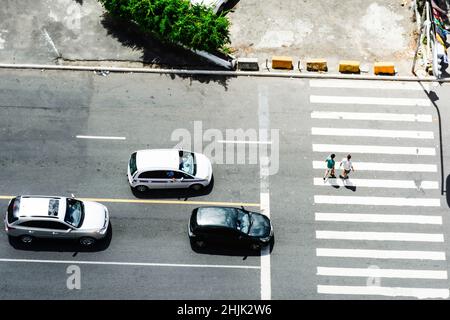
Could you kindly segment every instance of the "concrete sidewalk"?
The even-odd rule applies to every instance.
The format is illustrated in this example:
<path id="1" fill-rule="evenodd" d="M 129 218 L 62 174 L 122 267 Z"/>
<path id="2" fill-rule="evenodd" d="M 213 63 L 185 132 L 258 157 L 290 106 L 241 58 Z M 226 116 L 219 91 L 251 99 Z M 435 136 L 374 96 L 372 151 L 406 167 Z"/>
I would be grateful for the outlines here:
<path id="1" fill-rule="evenodd" d="M 399 75 L 409 75 L 415 46 L 413 33 L 417 28 L 412 19 L 413 13 L 408 0 L 374 0 L 370 1 L 350 0 L 345 1 L 329 0 L 306 1 L 288 0 L 281 2 L 277 0 L 230 0 L 228 6 L 232 11 L 228 13 L 231 23 L 231 47 L 235 50 L 234 55 L 238 57 L 257 56 L 262 66 L 273 55 L 290 55 L 296 61 L 311 58 L 327 58 L 329 66 L 329 73 L 336 73 L 338 61 L 351 59 L 360 60 L 363 66 L 370 67 L 374 61 L 385 60 L 394 61 Z M 131 24 L 118 22 L 108 17 L 97 0 L 20 0 L 3 0 L 0 9 L 0 63 L 25 63 L 130 67 L 140 67 L 144 66 L 165 68 L 216 69 L 220 68 L 188 51 L 175 46 L 166 45 L 148 36 L 144 36 Z"/>

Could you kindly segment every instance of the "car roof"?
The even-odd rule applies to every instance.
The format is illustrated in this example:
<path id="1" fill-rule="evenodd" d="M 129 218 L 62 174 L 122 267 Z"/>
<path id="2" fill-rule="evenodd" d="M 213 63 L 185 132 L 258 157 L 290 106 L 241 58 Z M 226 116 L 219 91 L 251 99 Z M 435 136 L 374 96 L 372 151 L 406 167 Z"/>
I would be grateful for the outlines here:
<path id="1" fill-rule="evenodd" d="M 139 170 L 155 170 L 159 169 L 178 170 L 180 162 L 179 155 L 179 149 L 150 149 L 146 150 L 141 150 L 137 151 L 136 158 L 136 165 Z"/>
<path id="2" fill-rule="evenodd" d="M 237 209 L 230 207 L 202 207 L 197 209 L 197 225 L 202 227 L 215 226 L 219 227 L 236 228 L 237 220 Z"/>
<path id="3" fill-rule="evenodd" d="M 65 212 L 66 202 L 64 197 L 42 196 L 20 196 L 20 202 L 19 209 L 17 212 L 19 218 L 32 218 L 36 217 L 45 218 L 50 218 L 63 219 Z"/>

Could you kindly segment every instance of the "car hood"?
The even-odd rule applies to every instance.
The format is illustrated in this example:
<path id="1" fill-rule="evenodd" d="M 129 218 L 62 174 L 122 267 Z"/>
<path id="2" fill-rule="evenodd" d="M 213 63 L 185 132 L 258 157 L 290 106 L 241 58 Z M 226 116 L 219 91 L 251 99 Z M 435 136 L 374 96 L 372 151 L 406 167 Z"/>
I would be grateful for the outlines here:
<path id="1" fill-rule="evenodd" d="M 255 237 L 266 237 L 270 236 L 271 230 L 271 223 L 269 219 L 265 216 L 261 214 L 257 213 L 252 213 L 252 224 L 250 230 L 249 235 Z"/>
<path id="2" fill-rule="evenodd" d="M 79 229 L 102 229 L 109 218 L 107 208 L 103 205 L 99 203 L 88 201 L 84 201 L 84 207 L 85 213 L 82 225 Z"/>
<path id="3" fill-rule="evenodd" d="M 211 180 L 212 172 L 212 166 L 211 162 L 208 157 L 202 154 L 196 153 L 195 153 L 197 168 L 196 177 L 203 179 L 210 180 Z"/>

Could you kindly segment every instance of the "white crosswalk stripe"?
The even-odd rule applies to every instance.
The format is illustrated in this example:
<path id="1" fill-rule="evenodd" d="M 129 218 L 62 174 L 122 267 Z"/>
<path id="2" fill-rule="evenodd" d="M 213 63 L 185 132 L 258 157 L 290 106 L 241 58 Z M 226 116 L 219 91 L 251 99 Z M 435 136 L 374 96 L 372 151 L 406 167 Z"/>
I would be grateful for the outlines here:
<path id="1" fill-rule="evenodd" d="M 318 221 L 350 222 L 382 223 L 395 223 L 418 224 L 433 224 L 442 225 L 442 216 L 429 215 L 387 214 L 356 213 L 349 213 L 315 212 L 315 220 Z"/>
<path id="2" fill-rule="evenodd" d="M 328 276 L 355 277 L 368 277 L 391 278 L 402 278 L 425 279 L 448 279 L 447 271 L 443 270 L 419 270 L 397 269 L 388 269 L 366 268 L 343 268 L 321 267 L 317 267 L 317 275 Z"/>
<path id="3" fill-rule="evenodd" d="M 348 295 L 445 299 L 449 298 L 445 237 L 442 231 L 443 218 L 439 211 L 441 203 L 438 157 L 439 148 L 435 112 L 429 99 L 422 92 L 430 86 L 414 82 L 384 82 L 311 79 L 310 84 L 312 93 L 310 99 L 313 109 L 310 113 L 311 122 L 310 131 L 314 156 L 312 163 L 313 172 L 315 239 L 320 247 L 316 247 L 317 266 L 317 294 L 322 295 Z M 354 170 L 349 179 L 333 178 L 322 179 L 327 167 L 325 160 L 333 152 L 339 159 L 351 153 Z M 330 89 L 330 95 L 317 94 L 317 87 Z M 362 277 L 367 279 L 366 285 L 360 285 Z M 336 160 L 335 169 L 340 168 L 341 163 Z M 339 140 L 348 142 L 332 143 Z"/>
<path id="4" fill-rule="evenodd" d="M 449 296 L 449 289 L 420 288 L 398 287 L 365 286 L 342 286 L 322 285 L 318 285 L 318 293 L 327 294 L 334 294 L 357 295 L 369 295 L 399 297 L 412 297 L 420 299 L 429 299 L 434 298 L 447 299 Z"/>
<path id="5" fill-rule="evenodd" d="M 348 120 L 359 120 L 382 121 L 421 122 L 432 122 L 432 116 L 428 114 L 407 114 L 385 113 L 379 113 L 357 112 L 336 112 L 318 111 L 311 112 L 311 119 L 325 119 Z"/>
<path id="6" fill-rule="evenodd" d="M 345 145 L 323 144 L 313 144 L 313 151 L 318 152 L 332 152 L 353 153 L 376 154 L 408 155 L 423 155 L 434 156 L 436 153 L 435 148 L 421 147 L 409 147 L 387 146 L 356 145 Z"/>
<path id="7" fill-rule="evenodd" d="M 418 189 L 416 190 L 425 189 L 438 189 L 439 186 L 437 181 L 424 181 L 418 182 L 411 180 L 397 180 L 375 179 L 348 179 L 344 180 L 342 179 L 330 178 L 325 181 L 321 178 L 314 178 L 314 186 L 329 186 L 352 187 L 362 187 L 385 188 L 397 188 Z"/>
<path id="8" fill-rule="evenodd" d="M 311 131 L 312 136 L 313 135 L 336 136 L 365 137 L 395 138 L 423 139 L 434 139 L 434 134 L 430 131 L 421 131 L 399 130 L 384 130 L 368 129 L 346 128 L 323 128 L 313 127 Z"/>
<path id="9" fill-rule="evenodd" d="M 437 165 L 433 164 L 422 164 L 400 163 L 388 163 L 366 162 L 353 162 L 354 167 L 359 169 L 357 171 L 378 171 L 401 172 L 437 172 Z M 313 161 L 313 169 L 326 169 L 326 163 L 323 159 L 322 161 Z M 339 168 L 340 166 L 340 161 L 336 161 L 336 167 Z"/>
<path id="10" fill-rule="evenodd" d="M 353 80 L 324 79 L 310 79 L 310 87 L 329 88 L 340 88 L 363 89 L 371 89 L 394 90 L 409 90 L 418 91 L 429 90 L 429 84 L 420 84 L 416 82 L 387 82 L 375 81 Z"/>
<path id="11" fill-rule="evenodd" d="M 444 261 L 446 260 L 446 256 L 444 251 L 427 251 L 405 250 L 388 250 L 366 249 L 352 249 L 344 248 L 346 249 L 336 248 L 316 248 L 316 255 L 319 257 L 327 257 L 350 258 L 359 258 L 382 259 L 392 259 L 399 260 L 397 259 L 416 260 L 429 260 Z"/>
<path id="12" fill-rule="evenodd" d="M 348 231 L 341 231 L 321 230 L 317 230 L 316 233 L 316 238 L 319 239 L 352 240 L 361 240 L 384 241 L 405 241 L 428 242 L 443 242 L 444 240 L 443 234 L 412 233 L 388 232 L 370 232 Z"/>
<path id="13" fill-rule="evenodd" d="M 379 206 L 407 206 L 440 207 L 440 198 L 412 198 L 390 197 L 357 196 L 338 196 L 318 195 L 314 195 L 314 203 L 329 204 L 358 205 Z"/>
<path id="14" fill-rule="evenodd" d="M 400 106 L 423 106 L 427 107 L 432 105 L 429 99 L 422 99 L 400 98 L 390 98 L 368 97 L 339 96 L 328 96 L 310 95 L 310 103 L 335 104 L 345 104 L 368 105 L 377 105 Z"/>

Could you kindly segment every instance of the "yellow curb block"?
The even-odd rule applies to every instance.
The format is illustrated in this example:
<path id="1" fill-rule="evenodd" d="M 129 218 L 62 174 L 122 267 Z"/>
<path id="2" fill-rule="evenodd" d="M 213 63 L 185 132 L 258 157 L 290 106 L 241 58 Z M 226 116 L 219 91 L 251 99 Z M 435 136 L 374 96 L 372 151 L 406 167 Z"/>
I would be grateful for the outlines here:
<path id="1" fill-rule="evenodd" d="M 379 74 L 384 74 L 395 75 L 395 67 L 393 62 L 375 62 L 374 65 L 374 74 L 378 75 Z"/>
<path id="2" fill-rule="evenodd" d="M 344 73 L 360 73 L 360 63 L 359 61 L 341 60 L 339 63 L 339 72 Z"/>
<path id="3" fill-rule="evenodd" d="M 286 56 L 273 56 L 272 59 L 272 68 L 275 69 L 289 69 L 289 70 L 293 69 L 293 61 L 292 57 Z"/>
<path id="4" fill-rule="evenodd" d="M 306 62 L 307 70 L 308 71 L 324 71 L 324 72 L 328 71 L 327 65 L 327 61 L 324 59 L 311 59 Z"/>

